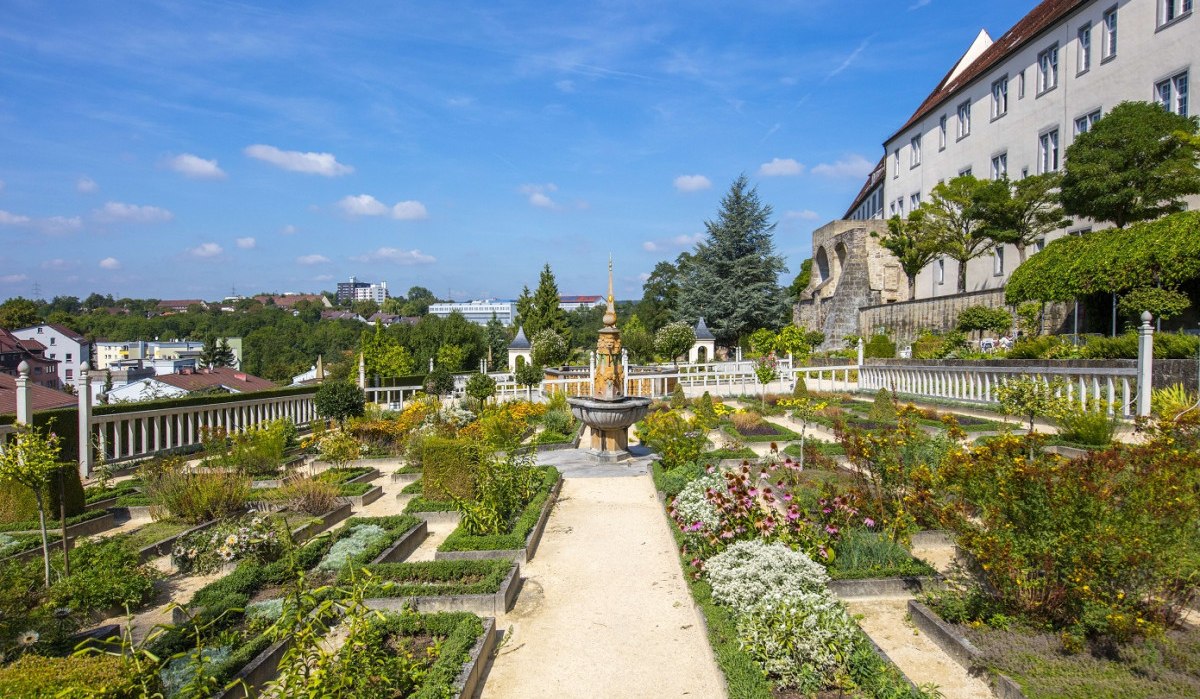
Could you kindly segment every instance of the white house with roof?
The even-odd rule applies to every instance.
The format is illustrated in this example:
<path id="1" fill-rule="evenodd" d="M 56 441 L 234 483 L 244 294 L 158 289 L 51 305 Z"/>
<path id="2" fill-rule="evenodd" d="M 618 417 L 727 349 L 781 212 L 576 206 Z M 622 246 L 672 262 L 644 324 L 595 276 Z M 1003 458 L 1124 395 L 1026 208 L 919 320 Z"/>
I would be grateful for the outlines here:
<path id="1" fill-rule="evenodd" d="M 62 325 L 47 323 L 11 331 L 12 335 L 23 340 L 40 342 L 45 348 L 43 355 L 48 359 L 58 361 L 58 377 L 61 385 L 74 384 L 75 372 L 82 363 L 92 361 L 89 343 L 82 335 Z"/>
<path id="2" fill-rule="evenodd" d="M 703 317 L 700 317 L 694 329 L 695 335 L 695 341 L 688 354 L 688 361 L 693 364 L 710 362 L 715 360 L 715 337 L 707 326 Z"/>
<path id="3" fill-rule="evenodd" d="M 527 364 L 532 362 L 532 349 L 530 341 L 527 339 L 522 326 L 518 331 L 508 348 L 508 359 L 509 371 L 515 372 L 522 364 Z"/>
<path id="4" fill-rule="evenodd" d="M 1013 178 L 1061 169 L 1066 147 L 1121 101 L 1153 101 L 1178 114 L 1196 114 L 1189 88 L 1191 72 L 1200 68 L 1200 18 L 1193 18 L 1193 0 L 1044 0 L 995 42 L 984 30 L 911 115 L 884 143 L 885 156 L 845 214 L 847 219 L 882 218 L 910 213 L 938 183 L 968 172 L 979 178 Z M 1019 260 L 1014 245 L 1002 245 L 991 254 L 968 262 L 966 292 L 1002 288 Z M 916 299 L 956 294 L 957 262 L 944 257 L 927 266 L 917 278 Z M 1080 219 L 1049 238 L 1092 229 L 1094 222 Z M 1189 203 L 1194 209 L 1200 199 L 1191 198 Z"/>

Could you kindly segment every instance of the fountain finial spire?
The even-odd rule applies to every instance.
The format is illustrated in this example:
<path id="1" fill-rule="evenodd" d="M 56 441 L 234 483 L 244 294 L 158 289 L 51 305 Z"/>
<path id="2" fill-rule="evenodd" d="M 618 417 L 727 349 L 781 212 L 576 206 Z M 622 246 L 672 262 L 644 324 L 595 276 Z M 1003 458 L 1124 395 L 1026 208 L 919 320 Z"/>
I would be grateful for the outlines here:
<path id="1" fill-rule="evenodd" d="M 608 275 L 607 309 L 603 317 L 603 322 L 606 328 L 615 328 L 617 317 L 616 317 L 614 296 L 613 291 L 613 267 L 612 256 L 610 252 Z"/>

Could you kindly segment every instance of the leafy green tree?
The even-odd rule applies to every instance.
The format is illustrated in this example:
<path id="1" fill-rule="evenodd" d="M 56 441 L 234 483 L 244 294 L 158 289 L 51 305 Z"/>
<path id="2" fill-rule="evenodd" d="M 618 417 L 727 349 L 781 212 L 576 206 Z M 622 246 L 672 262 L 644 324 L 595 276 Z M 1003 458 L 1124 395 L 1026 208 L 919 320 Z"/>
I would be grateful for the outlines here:
<path id="1" fill-rule="evenodd" d="M 631 360 L 636 363 L 648 363 L 653 361 L 654 356 L 654 338 L 641 321 L 639 317 L 635 312 L 623 326 L 621 335 L 623 346 L 628 350 Z"/>
<path id="2" fill-rule="evenodd" d="M 436 366 L 442 367 L 451 373 L 458 372 L 463 370 L 467 354 L 466 348 L 455 344 L 447 344 L 439 347 L 437 353 L 435 361 Z"/>
<path id="3" fill-rule="evenodd" d="M 780 330 L 775 339 L 773 347 L 778 353 L 790 354 L 797 359 L 807 358 L 815 347 L 825 341 L 824 335 L 818 332 L 810 331 L 803 327 L 792 325 L 787 325 Z"/>
<path id="4" fill-rule="evenodd" d="M 918 207 L 905 219 L 895 216 L 887 221 L 888 231 L 881 236 L 872 232 L 872 236 L 879 238 L 881 246 L 896 257 L 907 279 L 909 300 L 915 298 L 917 275 L 940 254 L 938 232 L 926 223 L 924 211 Z"/>
<path id="5" fill-rule="evenodd" d="M 433 370 L 429 372 L 425 379 L 424 386 L 426 393 L 436 396 L 439 398 L 452 392 L 454 388 L 454 376 L 445 368 L 440 366 L 436 366 Z"/>
<path id="6" fill-rule="evenodd" d="M 654 349 L 660 356 L 670 358 L 677 368 L 679 356 L 684 354 L 695 344 L 696 338 L 694 328 L 686 322 L 678 321 L 667 324 L 654 335 Z"/>
<path id="7" fill-rule="evenodd" d="M 762 404 L 765 409 L 765 395 L 767 387 L 769 383 L 779 378 L 778 361 L 773 351 L 754 360 L 754 371 L 757 379 L 761 385 L 761 392 Z"/>
<path id="8" fill-rule="evenodd" d="M 571 347 L 594 347 L 600 330 L 603 326 L 603 317 L 606 311 L 605 307 L 601 306 L 580 307 L 565 314 L 568 329 L 565 337 Z"/>
<path id="9" fill-rule="evenodd" d="M 789 296 L 793 302 L 800 302 L 802 293 L 806 289 L 811 281 L 813 259 L 808 258 L 801 263 L 798 273 L 792 282 L 789 288 Z"/>
<path id="10" fill-rule="evenodd" d="M 367 376 L 395 377 L 409 375 L 415 371 L 415 361 L 410 352 L 393 337 L 384 332 L 381 324 L 377 322 L 373 331 L 364 331 L 360 343 L 360 350 L 363 354 Z"/>
<path id="11" fill-rule="evenodd" d="M 493 313 L 492 317 L 485 326 L 486 343 L 489 351 L 488 353 L 489 367 L 502 367 L 507 366 L 508 358 L 508 349 L 511 339 L 502 322 L 498 320 L 497 316 Z"/>
<path id="12" fill-rule="evenodd" d="M 354 302 L 351 307 L 352 311 L 364 319 L 368 319 L 380 310 L 379 304 L 371 300 L 360 300 Z"/>
<path id="13" fill-rule="evenodd" d="M 678 303 L 680 309 L 686 309 L 687 318 L 705 317 L 715 336 L 730 344 L 758 328 L 774 328 L 782 326 L 789 316 L 788 297 L 778 283 L 779 276 L 785 271 L 784 259 L 776 254 L 773 239 L 775 224 L 771 222 L 772 208 L 760 201 L 756 189 L 750 186 L 746 176 L 742 175 L 734 181 L 721 203 L 721 208 L 715 221 L 706 221 L 706 238 L 699 243 L 681 276 Z"/>
<path id="14" fill-rule="evenodd" d="M 990 331 L 996 334 L 1001 334 L 1010 330 L 1013 322 L 1012 316 L 1005 308 L 997 308 L 980 305 L 974 305 L 963 309 L 957 316 L 956 328 L 962 332 L 979 331 L 981 340 L 984 331 Z"/>
<path id="15" fill-rule="evenodd" d="M 517 384 L 527 388 L 527 396 L 531 399 L 531 393 L 534 386 L 540 385 L 543 380 L 545 375 L 542 367 L 532 363 L 526 363 L 518 366 L 514 377 Z"/>
<path id="16" fill-rule="evenodd" d="M 472 375 L 468 380 L 465 387 L 465 391 L 467 395 L 473 398 L 478 402 L 479 412 L 482 413 L 486 400 L 496 394 L 496 380 L 484 373 L 477 373 Z"/>
<path id="17" fill-rule="evenodd" d="M 751 333 L 748 342 L 751 353 L 755 356 L 762 356 L 774 351 L 777 340 L 777 334 L 770 330 L 765 328 L 761 328 Z"/>
<path id="18" fill-rule="evenodd" d="M 336 420 L 340 426 L 344 424 L 345 420 L 352 417 L 361 417 L 365 411 L 365 395 L 362 389 L 356 385 L 348 382 L 331 382 L 322 383 L 314 396 L 314 406 L 318 414 L 324 418 Z"/>
<path id="19" fill-rule="evenodd" d="M 11 330 L 32 326 L 39 322 L 38 306 L 35 302 L 18 296 L 7 300 L 0 305 L 0 328 Z"/>
<path id="20" fill-rule="evenodd" d="M 993 202 L 1008 186 L 1003 182 L 977 179 L 971 175 L 962 175 L 934 187 L 929 202 L 923 203 L 917 210 L 922 220 L 929 225 L 937 241 L 937 251 L 958 262 L 957 293 L 966 293 L 967 262 L 990 252 L 995 245 L 993 222 L 985 217 L 985 212 L 995 208 Z"/>
<path id="21" fill-rule="evenodd" d="M 1000 243 L 1012 244 L 1017 248 L 1020 264 L 1026 261 L 1027 249 L 1052 232 L 1070 225 L 1059 202 L 1057 191 L 1063 181 L 1060 173 L 1052 172 L 1039 175 L 1029 176 L 1016 181 L 1000 180 L 1008 186 L 1004 189 L 995 188 L 994 197 L 982 203 L 983 217 L 990 222 L 993 238 Z"/>
<path id="22" fill-rule="evenodd" d="M 570 353 L 567 343 L 559 333 L 552 329 L 547 328 L 540 331 L 531 338 L 531 359 L 533 364 L 540 366 L 559 366 L 566 362 Z"/>
<path id="23" fill-rule="evenodd" d="M 419 317 L 427 315 L 429 306 L 438 301 L 437 297 L 427 288 L 420 286 L 414 286 L 410 288 L 405 296 L 405 302 L 400 315 L 411 317 Z"/>
<path id="24" fill-rule="evenodd" d="M 0 451 L 0 479 L 16 483 L 32 490 L 36 500 L 43 548 L 45 585 L 50 588 L 50 556 L 46 522 L 46 512 L 45 491 L 51 477 L 57 470 L 61 449 L 58 437 L 54 433 L 41 431 L 31 426 L 19 425 L 17 431 Z"/>
<path id="25" fill-rule="evenodd" d="M 1121 298 L 1118 304 L 1118 309 L 1123 315 L 1137 317 L 1144 311 L 1148 311 L 1156 318 L 1165 320 L 1178 316 L 1191 306 L 1191 302 L 1187 295 L 1176 290 L 1153 287 L 1144 287 L 1130 292 Z"/>
<path id="26" fill-rule="evenodd" d="M 1079 134 L 1067 150 L 1060 195 L 1065 213 L 1113 223 L 1119 229 L 1133 222 L 1155 219 L 1166 214 L 1185 210 L 1184 196 L 1200 193 L 1200 169 L 1197 164 L 1200 151 L 1192 138 L 1197 132 L 1197 118 L 1176 115 L 1155 104 L 1144 102 L 1121 102 L 1085 133 Z"/>
<path id="27" fill-rule="evenodd" d="M 995 386 L 995 393 L 1003 414 L 1020 417 L 1028 421 L 1028 430 L 1030 434 L 1035 432 L 1035 418 L 1053 419 L 1061 415 L 1069 401 L 1065 398 L 1066 387 L 1063 381 L 1057 378 L 1045 383 L 1037 377 L 1020 375 Z"/>
<path id="28" fill-rule="evenodd" d="M 643 296 L 637 305 L 636 313 L 640 317 L 648 332 L 653 333 L 668 323 L 678 318 L 678 301 L 680 278 L 680 267 L 667 261 L 659 261 L 643 285 Z M 679 263 L 684 265 L 692 256 L 685 252 L 679 256 Z"/>

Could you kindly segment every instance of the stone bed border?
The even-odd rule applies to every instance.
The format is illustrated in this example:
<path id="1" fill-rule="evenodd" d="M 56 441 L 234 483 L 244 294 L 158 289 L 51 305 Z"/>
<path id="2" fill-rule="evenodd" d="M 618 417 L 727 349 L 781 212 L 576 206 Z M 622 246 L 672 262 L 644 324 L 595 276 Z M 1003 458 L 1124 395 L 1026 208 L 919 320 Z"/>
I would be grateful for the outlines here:
<path id="1" fill-rule="evenodd" d="M 33 548 L 29 549 L 0 558 L 0 567 L 12 563 L 19 563 L 43 556 L 43 549 L 40 543 Z M 61 550 L 62 545 L 61 540 L 50 541 L 49 546 L 52 553 L 56 550 Z M 75 540 L 68 536 L 67 543 L 68 550 L 73 549 Z M 48 534 L 52 532 L 48 530 Z"/>
<path id="2" fill-rule="evenodd" d="M 408 558 L 423 542 L 428 536 L 428 523 L 422 520 L 404 533 L 390 546 L 369 562 L 373 564 L 395 562 L 401 562 Z"/>
<path id="3" fill-rule="evenodd" d="M 319 516 L 321 522 L 314 522 L 301 525 L 292 530 L 291 534 L 294 541 L 310 539 L 326 531 L 349 517 L 353 509 L 351 502 L 345 501 L 335 507 L 331 510 Z"/>
<path id="4" fill-rule="evenodd" d="M 383 496 L 383 487 L 378 485 L 373 487 L 360 496 L 343 496 L 356 508 L 361 509 L 378 500 Z"/>
<path id="5" fill-rule="evenodd" d="M 142 548 L 138 552 L 138 558 L 140 563 L 147 563 L 156 558 L 170 554 L 177 540 L 194 533 L 203 531 L 217 524 L 220 520 L 213 519 L 195 526 L 177 534 L 166 538 Z"/>
<path id="6" fill-rule="evenodd" d="M 495 616 L 503 614 L 512 608 L 523 584 L 518 565 L 514 565 L 506 576 L 497 592 L 484 594 L 429 595 L 400 597 L 376 597 L 365 599 L 362 603 L 370 609 L 382 611 L 399 611 L 405 606 L 411 605 L 421 613 L 436 612 L 455 612 L 462 611 L 471 612 L 481 616 Z"/>
<path id="7" fill-rule="evenodd" d="M 867 599 L 928 592 L 942 588 L 945 580 L 940 576 L 902 576 L 900 577 L 853 579 L 831 579 L 827 586 L 834 595 L 840 599 Z"/>
<path id="8" fill-rule="evenodd" d="M 115 515 L 110 511 L 104 514 L 66 527 L 66 536 L 68 539 L 98 534 L 116 526 Z M 54 531 L 61 533 L 55 522 L 47 516 L 47 532 Z M 40 529 L 33 530 L 11 531 L 2 532 L 6 534 L 40 534 Z"/>
<path id="9" fill-rule="evenodd" d="M 552 487 L 543 505 L 537 522 L 526 538 L 524 547 L 520 549 L 511 549 L 468 551 L 435 551 L 435 560 L 460 560 L 513 559 L 520 565 L 531 560 L 535 555 L 552 510 L 557 500 L 565 479 L 560 474 L 558 479 Z"/>
<path id="10" fill-rule="evenodd" d="M 961 633 L 943 620 L 934 612 L 925 605 L 915 600 L 908 600 L 908 610 L 914 624 L 919 630 L 927 634 L 930 639 L 967 671 L 972 673 L 985 666 L 982 657 L 982 652 Z M 987 681 L 997 699 L 1027 699 L 1019 685 L 1006 675 L 993 670 L 985 670 Z"/>

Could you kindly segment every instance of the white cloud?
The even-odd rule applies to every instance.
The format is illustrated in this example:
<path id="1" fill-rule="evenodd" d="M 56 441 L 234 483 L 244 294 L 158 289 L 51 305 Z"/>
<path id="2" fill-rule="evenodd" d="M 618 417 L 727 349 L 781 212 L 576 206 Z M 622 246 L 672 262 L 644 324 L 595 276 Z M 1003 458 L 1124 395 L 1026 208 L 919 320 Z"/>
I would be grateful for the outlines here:
<path id="1" fill-rule="evenodd" d="M 387 213 L 388 207 L 371 195 L 365 194 L 346 196 L 336 204 L 345 213 L 350 216 L 379 216 Z"/>
<path id="2" fill-rule="evenodd" d="M 193 248 L 188 249 L 188 253 L 194 257 L 203 259 L 215 257 L 219 255 L 223 252 L 223 248 L 215 242 L 208 242 Z"/>
<path id="3" fill-rule="evenodd" d="M 81 176 L 76 183 L 76 188 L 79 193 L 91 193 L 96 191 L 100 188 L 98 184 L 88 176 Z"/>
<path id="4" fill-rule="evenodd" d="M 426 208 L 420 201 L 412 200 L 400 201 L 392 207 L 392 218 L 400 220 L 418 220 L 427 218 L 428 214 Z"/>
<path id="5" fill-rule="evenodd" d="M 226 173 L 219 167 L 217 160 L 207 160 L 192 154 L 185 153 L 176 156 L 168 161 L 168 167 L 174 171 L 192 179 L 222 179 L 226 177 Z"/>
<path id="6" fill-rule="evenodd" d="M 820 219 L 820 215 L 816 212 L 811 210 L 806 209 L 804 210 L 790 210 L 785 213 L 785 217 L 789 219 L 795 219 L 809 221 Z"/>
<path id="7" fill-rule="evenodd" d="M 10 225 L 17 226 L 29 224 L 31 220 L 28 216 L 14 214 L 0 209 L 0 225 Z"/>
<path id="8" fill-rule="evenodd" d="M 108 202 L 101 208 L 92 213 L 98 220 L 106 222 L 119 222 L 152 223 L 169 221 L 174 218 L 171 212 L 162 208 L 147 205 L 143 206 L 118 202 Z"/>
<path id="9" fill-rule="evenodd" d="M 325 281 L 330 281 L 334 278 L 333 275 L 327 274 L 317 275 L 317 276 L 313 278 L 315 282 L 316 281 L 324 282 Z"/>
<path id="10" fill-rule="evenodd" d="M 552 183 L 548 183 L 543 185 L 535 184 L 524 184 L 518 189 L 521 193 L 527 195 L 530 204 L 537 207 L 552 209 L 557 208 L 557 205 L 549 195 L 558 189 L 556 185 Z"/>
<path id="11" fill-rule="evenodd" d="M 358 262 L 390 262 L 395 264 L 404 265 L 430 264 L 436 262 L 435 257 L 422 253 L 418 249 L 409 250 L 387 247 L 381 247 L 374 251 L 351 259 Z"/>
<path id="12" fill-rule="evenodd" d="M 72 269 L 78 266 L 78 262 L 70 261 L 60 258 L 54 258 L 41 263 L 40 267 L 45 270 L 58 271 L 62 271 Z"/>
<path id="13" fill-rule="evenodd" d="M 682 234 L 670 238 L 653 241 L 645 241 L 642 245 L 643 250 L 650 252 L 654 252 L 668 249 L 689 247 L 696 244 L 704 238 L 704 233 L 698 233 L 691 235 Z"/>
<path id="14" fill-rule="evenodd" d="M 284 226 L 280 230 L 281 235 L 294 235 L 298 230 L 296 226 L 289 224 Z"/>
<path id="15" fill-rule="evenodd" d="M 573 80 L 566 79 L 555 82 L 555 87 L 561 92 L 569 94 L 575 92 L 575 84 Z"/>
<path id="16" fill-rule="evenodd" d="M 638 275 L 639 281 L 644 282 L 648 281 L 650 277 L 650 273 L 643 272 Z"/>
<path id="17" fill-rule="evenodd" d="M 822 163 L 812 168 L 812 174 L 825 177 L 836 178 L 853 178 L 858 179 L 865 178 L 874 168 L 875 164 L 858 154 L 851 154 L 831 163 Z"/>
<path id="18" fill-rule="evenodd" d="M 54 216 L 38 221 L 38 228 L 44 233 L 52 235 L 63 234 L 80 230 L 83 226 L 82 218 L 78 216 L 70 217 Z"/>
<path id="19" fill-rule="evenodd" d="M 256 247 L 256 239 L 253 237 L 242 237 L 236 239 L 236 244 L 239 249 L 252 249 Z"/>
<path id="20" fill-rule="evenodd" d="M 793 176 L 802 174 L 804 170 L 804 166 L 795 160 L 788 158 L 784 159 L 778 158 L 773 158 L 770 162 L 762 164 L 758 171 L 761 176 Z"/>
<path id="21" fill-rule="evenodd" d="M 121 268 L 121 263 L 115 257 L 109 257 L 102 259 L 99 263 L 100 267 L 107 270 L 117 270 Z"/>
<path id="22" fill-rule="evenodd" d="M 269 145 L 256 144 L 245 148 L 244 153 L 249 157 L 264 161 L 285 170 L 307 174 L 314 174 L 330 177 L 345 175 L 353 172 L 355 168 L 337 162 L 336 157 L 330 153 L 303 152 L 297 151 L 284 151 Z"/>
<path id="23" fill-rule="evenodd" d="M 826 75 L 826 80 L 836 76 L 850 67 L 866 49 L 870 42 L 870 38 L 862 41 L 850 55 L 840 64 Z"/>
<path id="24" fill-rule="evenodd" d="M 702 175 L 682 175 L 674 178 L 674 185 L 677 190 L 683 192 L 690 192 L 703 190 L 711 188 L 712 184 L 708 178 Z"/>
<path id="25" fill-rule="evenodd" d="M 7 284 L 15 284 L 27 281 L 28 280 L 28 276 L 24 274 L 12 274 L 0 276 L 0 283 Z"/>
<path id="26" fill-rule="evenodd" d="M 908 11 L 913 11 L 924 7 L 931 4 L 932 0 L 917 0 L 908 7 Z"/>
<path id="27" fill-rule="evenodd" d="M 299 264 L 308 266 L 329 263 L 331 259 L 319 254 L 310 254 L 298 257 L 296 261 Z"/>
<path id="28" fill-rule="evenodd" d="M 454 108 L 461 108 L 471 106 L 475 101 L 473 97 L 465 96 L 460 97 L 455 97 L 447 100 L 447 106 Z"/>

